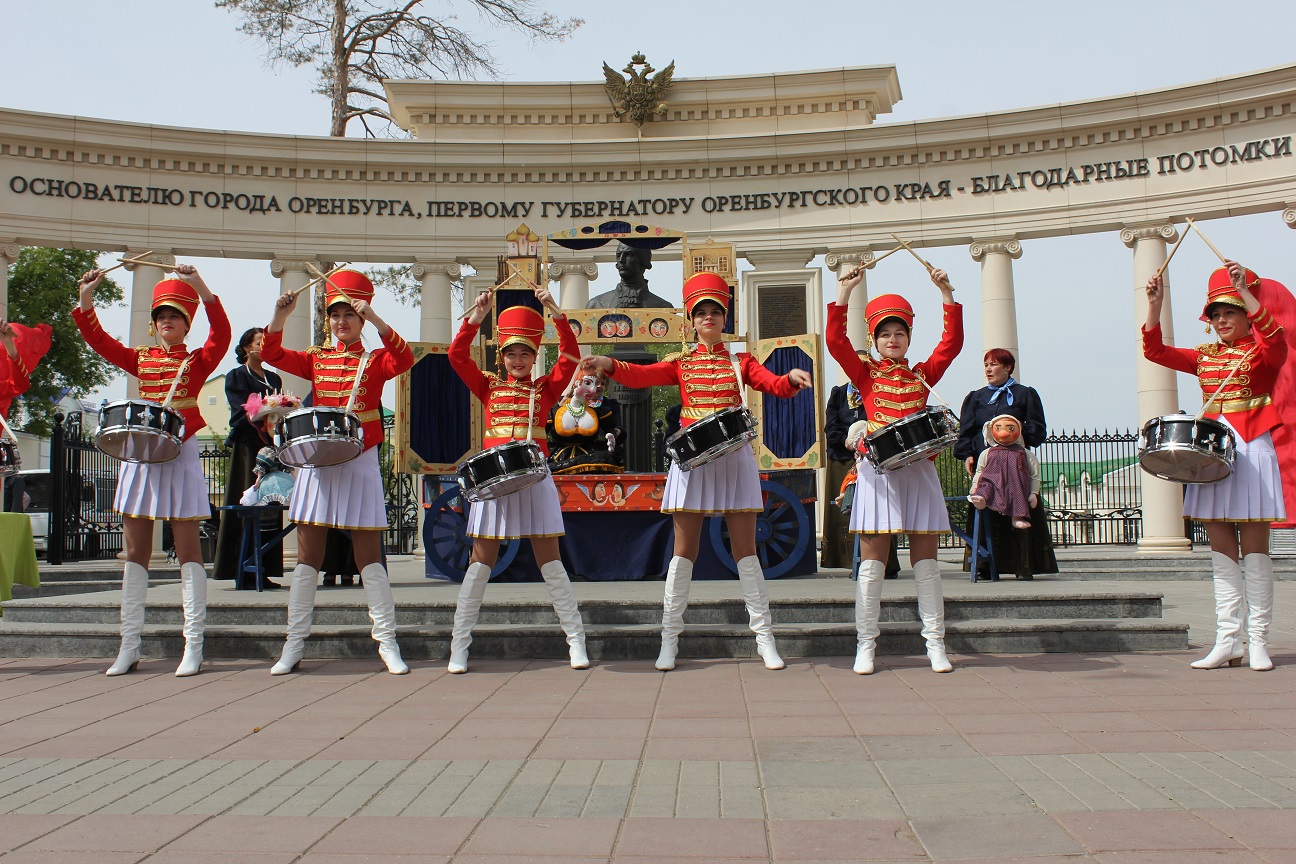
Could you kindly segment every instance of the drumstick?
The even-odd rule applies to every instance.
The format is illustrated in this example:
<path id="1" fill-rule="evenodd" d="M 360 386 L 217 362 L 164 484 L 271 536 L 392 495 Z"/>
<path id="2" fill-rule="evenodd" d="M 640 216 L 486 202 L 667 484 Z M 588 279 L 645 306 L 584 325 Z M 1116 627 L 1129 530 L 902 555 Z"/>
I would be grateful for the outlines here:
<path id="1" fill-rule="evenodd" d="M 1210 241 L 1196 224 L 1189 218 L 1186 223 L 1195 230 L 1198 235 L 1206 244 L 1214 254 L 1218 257 L 1221 262 L 1227 266 L 1228 260 Z"/>
<path id="2" fill-rule="evenodd" d="M 322 274 L 318 277 L 289 292 L 295 297 L 308 288 L 327 280 L 327 276 L 332 275 L 349 266 L 348 262 L 331 269 L 328 274 Z M 317 269 L 308 264 L 314 272 L 319 273 Z"/>
<path id="3" fill-rule="evenodd" d="M 493 298 L 496 291 L 513 280 L 515 276 L 519 276 L 526 280 L 526 277 L 512 262 L 508 262 L 508 265 L 514 272 L 510 274 L 504 280 L 485 291 Z M 460 315 L 458 320 L 465 320 L 472 314 L 475 309 L 475 303 L 474 307 L 467 309 L 464 313 Z"/>
<path id="4" fill-rule="evenodd" d="M 875 258 L 867 264 L 859 264 L 846 274 L 842 279 L 848 279 L 856 277 L 870 266 L 874 265 L 903 248 L 903 246 L 897 246 Z"/>
<path id="5" fill-rule="evenodd" d="M 904 240 L 893 233 L 890 235 L 904 248 L 912 254 L 927 270 L 930 274 L 935 269 L 933 265 L 922 257 Z"/>
<path id="6" fill-rule="evenodd" d="M 1188 234 L 1187 227 L 1193 227 L 1193 222 L 1191 218 L 1186 219 L 1186 228 L 1171 249 L 1166 259 L 1156 272 L 1154 278 L 1160 278 L 1174 256 L 1177 250 Z"/>
<path id="7" fill-rule="evenodd" d="M 336 267 L 327 273 L 322 273 L 311 262 L 306 262 L 306 266 L 309 267 L 312 272 L 316 273 L 319 279 L 327 284 L 337 290 L 342 299 L 349 303 L 352 302 L 351 298 L 338 286 L 329 279 L 329 277 L 339 271 L 343 267 Z"/>
<path id="8" fill-rule="evenodd" d="M 133 264 L 143 266 L 151 266 L 158 267 L 165 270 L 174 269 L 165 265 L 149 261 L 135 259 L 123 258 L 118 264 L 101 271 L 101 274 L 106 274 L 129 264 Z M 139 258 L 152 254 L 152 250 L 139 254 Z"/>

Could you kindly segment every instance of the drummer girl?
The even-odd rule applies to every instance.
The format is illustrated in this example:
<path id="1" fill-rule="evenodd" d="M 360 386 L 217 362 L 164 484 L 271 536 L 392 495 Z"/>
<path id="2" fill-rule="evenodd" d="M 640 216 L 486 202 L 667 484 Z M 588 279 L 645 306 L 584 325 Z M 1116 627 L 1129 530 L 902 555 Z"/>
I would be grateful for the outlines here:
<path id="1" fill-rule="evenodd" d="M 370 306 L 375 287 L 363 273 L 343 269 L 329 275 L 324 292 L 330 330 L 336 344 L 299 351 L 283 348 L 283 328 L 296 304 L 297 294 L 288 291 L 279 297 L 261 349 L 262 359 L 281 371 L 311 381 L 314 407 L 345 407 L 355 393 L 352 409 L 362 424 L 363 451 L 356 459 L 332 466 L 298 470 L 287 517 L 298 526 L 298 564 L 293 572 L 288 601 L 287 634 L 280 660 L 272 667 L 271 675 L 287 675 L 299 665 L 311 627 L 314 602 L 328 528 L 349 529 L 372 620 L 371 637 L 379 643 L 379 655 L 390 674 L 408 674 L 396 640 L 395 606 L 387 572 L 381 560 L 382 533 L 387 527 L 385 495 L 378 463 L 378 445 L 384 440 L 380 403 L 384 383 L 413 366 L 413 355 L 407 343 Z M 365 322 L 373 323 L 385 346 L 368 352 L 361 341 Z"/>
<path id="2" fill-rule="evenodd" d="M 482 292 L 451 344 L 447 355 L 452 367 L 485 408 L 484 449 L 530 439 L 547 455 L 545 419 L 568 385 L 577 367 L 572 359 L 580 350 L 570 323 L 543 284 L 535 289 L 535 297 L 551 314 L 559 340 L 560 357 L 550 373 L 536 380 L 532 376 L 545 326 L 544 317 L 530 306 L 515 306 L 501 312 L 496 319 L 499 358 L 507 375 L 485 374 L 472 359 L 470 349 L 491 309 L 493 293 Z M 559 539 L 565 532 L 557 489 L 548 471 L 540 482 L 509 494 L 471 504 L 467 533 L 474 540 L 471 558 L 458 595 L 447 671 L 458 674 L 468 672 L 468 652 L 484 594 L 502 540 L 528 538 L 568 644 L 571 668 L 589 668 L 582 617 L 568 576 L 559 554 Z"/>
<path id="3" fill-rule="evenodd" d="M 125 551 L 120 617 L 121 642 L 118 657 L 105 673 L 110 676 L 124 675 L 134 668 L 139 659 L 149 575 L 147 567 L 152 549 L 153 520 L 170 520 L 180 566 L 185 650 L 175 676 L 184 677 L 198 674 L 203 658 L 207 579 L 199 543 L 199 523 L 211 516 L 211 507 L 195 434 L 207 425 L 198 410 L 197 393 L 227 351 L 232 333 L 224 308 L 191 264 L 175 267 L 177 278 L 161 280 L 153 289 L 151 329 L 161 344 L 128 348 L 103 331 L 93 304 L 93 294 L 103 275 L 98 269 L 85 273 L 79 281 L 79 303 L 72 315 L 90 348 L 138 380 L 140 400 L 161 404 L 172 393 L 170 406 L 184 417 L 184 442 L 176 459 L 165 462 L 121 462 L 113 509 L 122 513 Z M 204 346 L 191 353 L 184 344 L 201 300 L 211 329 Z"/>
<path id="4" fill-rule="evenodd" d="M 655 667 L 666 672 L 674 668 L 704 516 L 723 515 L 726 521 L 751 628 L 757 637 L 757 650 L 767 669 L 782 669 L 785 665 L 776 648 L 763 573 L 755 544 L 757 516 L 763 509 L 759 474 L 752 449 L 746 445 L 686 472 L 673 462 L 669 468 L 661 512 L 671 514 L 674 525 L 674 554 L 668 566 L 663 607 L 662 647 Z M 812 384 L 811 374 L 798 368 L 780 377 L 761 366 L 750 354 L 730 355 L 722 340 L 730 294 L 728 283 L 715 273 L 702 272 L 688 278 L 683 289 L 683 303 L 699 341 L 692 352 L 666 358 L 662 362 L 640 366 L 602 356 L 585 357 L 586 366 L 603 371 L 624 385 L 633 388 L 677 384 L 680 391 L 682 429 L 721 410 L 743 405 L 743 385 L 786 399 Z"/>
<path id="5" fill-rule="evenodd" d="M 857 674 L 872 674 L 879 627 L 880 597 L 892 534 L 908 533 L 922 631 L 933 672 L 948 672 L 953 669 L 945 653 L 942 584 L 936 553 L 939 534 L 951 530 L 943 493 L 933 462 L 925 459 L 895 470 L 880 473 L 867 463 L 860 463 L 849 531 L 861 535 L 861 563 L 856 589 L 857 653 L 853 668 Z M 862 396 L 869 433 L 924 409 L 928 396 L 927 385 L 937 384 L 959 352 L 963 344 L 962 306 L 955 302 L 945 270 L 933 269 L 930 277 L 942 294 L 944 312 L 942 338 L 929 359 L 910 367 L 906 355 L 910 344 L 913 309 L 907 300 L 895 294 L 877 296 L 866 305 L 865 316 L 872 343 L 877 347 L 880 359 L 858 356 L 848 337 L 846 319 L 851 292 L 863 277 L 863 269 L 840 280 L 837 301 L 828 305 L 826 345 Z"/>
<path id="6" fill-rule="evenodd" d="M 1184 498 L 1184 516 L 1203 521 L 1210 542 L 1217 621 L 1216 643 L 1207 656 L 1191 664 L 1194 668 L 1207 669 L 1239 665 L 1243 655 L 1242 610 L 1244 599 L 1249 611 L 1246 623 L 1250 669 L 1264 672 L 1274 667 L 1267 650 L 1274 587 L 1273 566 L 1269 554 L 1269 525 L 1286 517 L 1278 460 L 1270 433 L 1281 421 L 1271 393 L 1289 352 L 1283 329 L 1251 292 L 1262 282 L 1254 273 L 1231 261 L 1211 274 L 1202 320 L 1208 321 L 1221 341 L 1187 350 L 1164 345 L 1160 323 L 1164 294 L 1164 279 L 1153 276 L 1146 285 L 1150 313 L 1142 331 L 1145 357 L 1156 364 L 1198 376 L 1207 410 L 1203 416 L 1227 425 L 1235 435 L 1236 455 L 1230 476 L 1214 483 L 1187 483 Z"/>

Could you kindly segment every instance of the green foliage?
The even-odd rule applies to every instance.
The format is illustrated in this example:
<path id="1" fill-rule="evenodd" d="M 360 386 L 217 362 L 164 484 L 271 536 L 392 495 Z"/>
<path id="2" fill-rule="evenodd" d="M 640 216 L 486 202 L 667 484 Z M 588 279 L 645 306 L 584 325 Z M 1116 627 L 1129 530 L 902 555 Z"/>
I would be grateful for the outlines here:
<path id="1" fill-rule="evenodd" d="M 93 251 L 30 247 L 21 249 L 17 262 L 9 268 L 8 291 L 10 320 L 33 326 L 44 321 L 53 327 L 51 349 L 31 376 L 31 388 L 22 399 L 28 417 L 23 429 L 31 434 L 43 437 L 50 435 L 59 399 L 66 393 L 78 398 L 109 383 L 117 374 L 116 368 L 92 351 L 81 336 L 70 313 L 77 302 L 77 281 L 82 274 L 96 266 L 97 253 Z M 103 278 L 95 293 L 96 306 L 108 306 L 123 300 L 123 290 L 109 278 Z"/>

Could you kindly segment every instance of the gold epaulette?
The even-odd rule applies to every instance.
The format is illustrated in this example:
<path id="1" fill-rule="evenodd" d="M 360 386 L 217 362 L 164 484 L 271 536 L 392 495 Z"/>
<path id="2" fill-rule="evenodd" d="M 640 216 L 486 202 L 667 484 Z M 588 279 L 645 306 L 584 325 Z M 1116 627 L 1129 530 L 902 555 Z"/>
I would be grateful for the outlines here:
<path id="1" fill-rule="evenodd" d="M 1220 343 L 1208 343 L 1195 346 L 1195 349 L 1198 353 L 1210 355 L 1212 356 L 1219 353 Z"/>
<path id="2" fill-rule="evenodd" d="M 675 352 L 666 355 L 661 358 L 660 362 L 676 362 L 686 356 L 686 352 Z"/>

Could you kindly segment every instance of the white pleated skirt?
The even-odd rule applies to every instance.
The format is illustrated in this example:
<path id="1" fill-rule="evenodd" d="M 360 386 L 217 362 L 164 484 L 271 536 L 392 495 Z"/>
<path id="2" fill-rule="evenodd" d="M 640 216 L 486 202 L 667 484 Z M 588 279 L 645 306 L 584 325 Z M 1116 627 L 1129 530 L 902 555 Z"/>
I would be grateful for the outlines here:
<path id="1" fill-rule="evenodd" d="M 547 474 L 541 481 L 525 489 L 498 498 L 469 504 L 467 535 L 474 538 L 495 539 L 518 539 L 532 537 L 556 537 L 565 535 L 560 499 L 552 476 Z"/>
<path id="2" fill-rule="evenodd" d="M 113 508 L 125 516 L 178 521 L 205 520 L 211 516 L 211 506 L 199 456 L 199 448 L 196 438 L 189 438 L 182 446 L 179 454 L 174 460 L 160 463 L 121 462 Z"/>
<path id="3" fill-rule="evenodd" d="M 354 460 L 335 466 L 298 469 L 289 506 L 289 521 L 300 524 L 362 530 L 384 530 L 388 527 L 385 496 L 378 461 L 378 446 L 366 450 Z"/>
<path id="4" fill-rule="evenodd" d="M 661 513 L 683 512 L 713 515 L 735 512 L 758 512 L 764 509 L 759 473 L 751 446 L 744 446 L 689 471 L 682 471 L 674 461 L 670 465 L 664 491 Z"/>
<path id="5" fill-rule="evenodd" d="M 869 462 L 859 461 L 855 498 L 851 512 L 849 529 L 851 533 L 874 534 L 924 534 L 950 532 L 950 526 L 942 488 L 933 462 L 926 459 L 894 471 L 878 473 Z"/>
<path id="6" fill-rule="evenodd" d="M 1269 431 L 1247 443 L 1229 424 L 1235 435 L 1236 455 L 1231 474 L 1221 481 L 1205 484 L 1185 484 L 1184 515 L 1188 518 L 1207 521 L 1220 520 L 1235 522 L 1272 522 L 1285 520 L 1286 514 L 1278 458 Z M 1226 415 L 1216 418 L 1228 425 Z"/>

